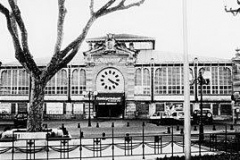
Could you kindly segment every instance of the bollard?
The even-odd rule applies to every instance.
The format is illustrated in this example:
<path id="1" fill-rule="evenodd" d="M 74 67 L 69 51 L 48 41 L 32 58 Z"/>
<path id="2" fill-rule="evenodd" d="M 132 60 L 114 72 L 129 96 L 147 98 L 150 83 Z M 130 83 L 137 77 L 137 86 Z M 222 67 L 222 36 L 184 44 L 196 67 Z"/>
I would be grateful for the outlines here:
<path id="1" fill-rule="evenodd" d="M 106 136 L 104 131 L 102 134 L 102 139 L 105 140 L 106 139 L 105 136 Z"/>
<path id="2" fill-rule="evenodd" d="M 81 130 L 80 135 L 80 137 L 83 138 L 84 136 L 84 134 Z"/>
<path id="3" fill-rule="evenodd" d="M 176 129 L 178 132 L 179 130 L 180 129 L 179 124 Z"/>
<path id="4" fill-rule="evenodd" d="M 183 128 L 181 128 L 180 133 L 181 134 L 183 134 L 184 133 Z"/>
<path id="5" fill-rule="evenodd" d="M 167 127 L 167 133 L 171 134 L 169 133 L 171 133 L 170 128 L 171 127 Z"/>
<path id="6" fill-rule="evenodd" d="M 216 131 L 216 127 L 217 126 L 213 125 L 213 131 Z"/>
<path id="7" fill-rule="evenodd" d="M 230 130 L 234 130 L 234 128 L 232 124 L 230 126 Z"/>
<path id="8" fill-rule="evenodd" d="M 194 131 L 197 131 L 197 126 L 194 126 Z"/>

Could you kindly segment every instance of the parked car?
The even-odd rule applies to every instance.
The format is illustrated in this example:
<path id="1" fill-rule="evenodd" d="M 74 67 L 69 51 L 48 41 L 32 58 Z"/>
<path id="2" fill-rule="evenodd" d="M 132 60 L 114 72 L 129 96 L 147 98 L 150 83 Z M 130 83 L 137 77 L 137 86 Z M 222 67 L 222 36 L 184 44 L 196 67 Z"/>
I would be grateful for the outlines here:
<path id="1" fill-rule="evenodd" d="M 18 113 L 14 118 L 14 127 L 18 127 L 25 128 L 27 127 L 27 123 L 28 115 L 27 113 Z"/>
<path id="2" fill-rule="evenodd" d="M 167 112 L 158 112 L 154 113 L 151 117 L 150 115 L 150 123 L 153 123 L 158 125 L 163 124 L 175 124 L 182 123 L 184 119 L 184 112 L 182 111 L 175 111 L 171 113 L 170 112 L 166 113 Z"/>
<path id="3" fill-rule="evenodd" d="M 205 124 L 212 124 L 213 119 L 213 115 L 210 109 L 204 108 L 202 111 L 202 123 Z M 194 124 L 198 124 L 200 123 L 201 111 L 202 110 L 194 110 L 193 115 L 193 122 Z"/>
<path id="4" fill-rule="evenodd" d="M 67 138 L 71 139 L 71 135 L 69 133 L 66 129 L 58 128 L 49 128 L 45 130 L 44 129 L 41 133 L 45 132 L 44 136 L 45 139 L 46 137 L 45 135 L 48 135 L 48 140 L 59 140 L 61 138 Z M 19 138 L 21 139 L 20 133 L 21 135 L 23 132 L 27 132 L 27 129 L 25 128 L 13 128 L 15 129 L 10 129 L 2 132 L 1 134 L 0 132 L 0 141 L 15 141 L 19 139 Z M 23 139 L 25 139 L 24 137 Z"/>

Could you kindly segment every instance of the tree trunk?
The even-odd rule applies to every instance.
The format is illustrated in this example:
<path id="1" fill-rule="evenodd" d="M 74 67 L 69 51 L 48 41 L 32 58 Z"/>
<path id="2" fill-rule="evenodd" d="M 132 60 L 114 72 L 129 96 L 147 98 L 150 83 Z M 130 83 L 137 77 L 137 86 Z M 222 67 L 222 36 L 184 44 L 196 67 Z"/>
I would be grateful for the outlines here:
<path id="1" fill-rule="evenodd" d="M 31 88 L 29 100 L 29 108 L 28 115 L 27 130 L 31 132 L 35 132 L 43 130 L 42 129 L 43 115 L 43 111 L 44 97 L 45 93 L 44 92 L 45 84 L 43 83 L 39 80 L 32 77 L 31 82 Z"/>

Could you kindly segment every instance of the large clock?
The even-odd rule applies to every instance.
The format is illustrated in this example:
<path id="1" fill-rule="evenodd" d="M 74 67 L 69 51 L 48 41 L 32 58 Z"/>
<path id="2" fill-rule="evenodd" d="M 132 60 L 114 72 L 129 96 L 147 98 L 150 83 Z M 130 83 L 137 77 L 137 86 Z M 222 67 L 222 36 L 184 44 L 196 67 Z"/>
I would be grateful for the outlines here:
<path id="1" fill-rule="evenodd" d="M 97 90 L 103 92 L 123 92 L 124 88 L 124 80 L 122 75 L 121 72 L 114 68 L 106 68 L 99 73 L 97 77 Z"/>

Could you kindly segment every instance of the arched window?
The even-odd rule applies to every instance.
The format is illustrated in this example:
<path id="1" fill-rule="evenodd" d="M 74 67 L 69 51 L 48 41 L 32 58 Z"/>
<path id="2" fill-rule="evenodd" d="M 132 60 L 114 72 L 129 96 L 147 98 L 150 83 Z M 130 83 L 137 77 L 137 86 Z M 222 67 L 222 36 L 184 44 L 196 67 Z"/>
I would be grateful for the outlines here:
<path id="1" fill-rule="evenodd" d="M 57 84 L 56 82 L 57 88 L 57 94 L 66 95 L 67 93 L 67 88 L 68 84 L 67 86 L 68 82 L 67 71 L 63 69 L 61 70 L 57 73 Z"/>
<path id="2" fill-rule="evenodd" d="M 178 66 L 174 66 L 172 67 L 168 67 L 168 94 L 181 94 L 181 83 L 182 75 L 180 75 L 180 69 L 183 68 Z"/>
<path id="3" fill-rule="evenodd" d="M 0 93 L 4 95 L 5 94 L 10 94 L 11 88 L 11 74 L 8 74 L 10 70 L 5 70 L 1 72 L 1 83 L 0 87 L 1 87 Z"/>
<path id="4" fill-rule="evenodd" d="M 12 70 L 12 94 L 17 94 L 17 93 L 18 89 L 17 91 L 18 87 L 18 77 L 17 70 Z"/>
<path id="5" fill-rule="evenodd" d="M 215 76 L 219 77 L 218 76 L 218 70 L 217 72 L 218 68 L 219 67 L 203 67 L 199 69 L 199 72 L 202 72 L 204 77 L 204 72 L 211 72 L 212 69 L 212 77 L 215 77 L 214 80 L 216 77 Z M 206 85 L 202 85 L 203 90 L 202 91 L 203 94 L 210 94 L 211 92 L 211 81 L 210 84 Z M 201 93 L 200 84 L 198 89 L 199 91 L 199 96 L 201 94 L 200 91 Z"/>
<path id="6" fill-rule="evenodd" d="M 135 86 L 141 86 L 142 84 L 142 77 L 141 70 L 139 67 L 135 72 Z"/>
<path id="7" fill-rule="evenodd" d="M 74 69 L 72 73 L 71 86 L 71 93 L 74 94 L 78 94 L 78 69 Z"/>
<path id="8" fill-rule="evenodd" d="M 164 68 L 160 68 L 156 69 L 155 74 L 155 94 L 166 94 L 167 88 L 166 86 L 167 82 L 166 67 L 162 67 Z"/>
<path id="9" fill-rule="evenodd" d="M 229 68 L 225 67 L 220 67 L 219 69 L 219 73 L 221 73 L 220 76 L 220 93 L 225 94 L 231 94 L 232 92 L 232 79 L 231 70 Z"/>
<path id="10" fill-rule="evenodd" d="M 148 69 L 146 67 L 143 71 L 143 85 L 145 86 L 149 86 L 150 84 L 150 73 Z"/>
<path id="11" fill-rule="evenodd" d="M 143 94 L 145 94 L 149 95 L 150 93 L 150 73 L 149 69 L 145 68 L 143 71 Z"/>
<path id="12" fill-rule="evenodd" d="M 84 90 L 85 92 L 86 88 L 86 71 L 82 69 L 80 71 L 80 91 L 79 91 L 81 95 L 83 92 Z"/>
<path id="13" fill-rule="evenodd" d="M 224 66 L 220 67 L 219 68 L 219 93 L 222 94 L 231 94 L 232 87 L 231 82 L 231 70 L 228 68 Z"/>
<path id="14" fill-rule="evenodd" d="M 23 95 L 27 95 L 29 92 L 29 76 L 26 71 L 27 70 L 19 70 L 19 74 L 18 87 L 18 94 Z"/>
<path id="15" fill-rule="evenodd" d="M 82 69 L 74 69 L 72 73 L 72 79 L 71 83 L 72 81 L 71 87 L 72 85 L 72 89 L 71 93 L 74 94 L 82 94 L 84 90 L 85 92 L 86 88 L 86 71 Z"/>
<path id="16" fill-rule="evenodd" d="M 55 83 L 56 79 L 56 75 L 50 79 L 47 84 L 45 90 L 45 94 L 50 94 L 48 95 L 56 94 L 56 85 L 55 87 L 56 81 Z"/>

